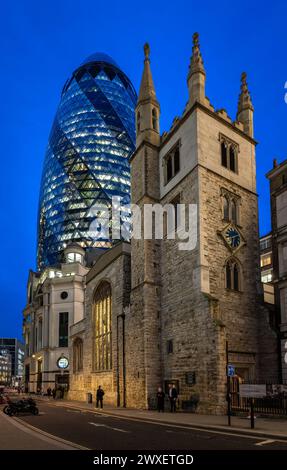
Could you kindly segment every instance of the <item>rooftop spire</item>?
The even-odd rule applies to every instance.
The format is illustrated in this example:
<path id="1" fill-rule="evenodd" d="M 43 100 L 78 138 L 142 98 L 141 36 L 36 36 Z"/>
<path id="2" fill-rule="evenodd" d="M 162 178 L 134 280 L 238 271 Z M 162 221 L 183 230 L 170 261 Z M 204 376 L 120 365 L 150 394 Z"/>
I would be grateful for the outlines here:
<path id="1" fill-rule="evenodd" d="M 139 94 L 138 99 L 138 104 L 143 101 L 148 100 L 152 100 L 156 102 L 157 104 L 157 102 L 154 85 L 150 68 L 150 57 L 149 59 L 150 52 L 150 48 L 148 43 L 145 43 L 144 48 L 144 57 L 145 55 L 144 64 L 144 69 L 141 82 Z"/>
<path id="2" fill-rule="evenodd" d="M 205 103 L 205 82 L 206 76 L 203 61 L 200 50 L 199 41 L 199 34 L 194 32 L 193 39 L 192 56 L 191 56 L 188 75 L 187 80 L 189 91 L 189 105 L 192 106 L 196 102 Z"/>
<path id="3" fill-rule="evenodd" d="M 251 99 L 250 93 L 248 88 L 247 79 L 247 75 L 244 71 L 241 75 L 241 91 L 239 96 L 238 105 L 238 110 L 237 114 L 238 114 L 242 111 L 248 109 L 254 110 Z"/>
<path id="4" fill-rule="evenodd" d="M 238 102 L 237 120 L 243 124 L 245 132 L 252 137 L 254 132 L 253 125 L 253 112 L 254 110 L 247 82 L 247 75 L 244 71 L 241 75 L 241 89 Z"/>
<path id="5" fill-rule="evenodd" d="M 192 74 L 197 73 L 203 73 L 205 76 L 205 71 L 199 43 L 199 35 L 197 32 L 193 34 L 193 41 L 192 54 L 189 67 L 188 79 L 188 81 Z"/>

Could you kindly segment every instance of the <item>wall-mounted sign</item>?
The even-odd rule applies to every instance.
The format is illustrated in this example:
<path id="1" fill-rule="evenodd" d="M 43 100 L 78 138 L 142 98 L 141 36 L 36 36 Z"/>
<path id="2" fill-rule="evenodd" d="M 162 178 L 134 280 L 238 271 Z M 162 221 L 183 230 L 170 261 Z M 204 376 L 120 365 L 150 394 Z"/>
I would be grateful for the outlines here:
<path id="1" fill-rule="evenodd" d="M 186 380 L 186 384 L 191 385 L 197 384 L 196 383 L 196 373 L 193 371 L 189 372 L 188 371 L 185 375 Z"/>
<path id="2" fill-rule="evenodd" d="M 232 377 L 235 375 L 235 369 L 234 365 L 228 364 L 227 369 L 227 376 Z"/>
<path id="3" fill-rule="evenodd" d="M 62 356 L 57 360 L 57 364 L 58 368 L 62 369 L 66 369 L 69 365 L 69 361 L 67 357 Z"/>
<path id="4" fill-rule="evenodd" d="M 239 387 L 239 393 L 240 397 L 247 397 L 256 398 L 265 397 L 267 393 L 266 386 L 266 384 L 254 385 L 256 384 L 240 384 Z"/>

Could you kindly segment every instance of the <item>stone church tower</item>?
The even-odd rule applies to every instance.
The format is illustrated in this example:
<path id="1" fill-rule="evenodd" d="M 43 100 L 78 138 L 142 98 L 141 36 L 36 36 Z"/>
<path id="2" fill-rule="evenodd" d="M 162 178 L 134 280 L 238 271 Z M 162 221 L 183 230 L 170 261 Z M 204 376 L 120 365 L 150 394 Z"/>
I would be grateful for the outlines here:
<path id="1" fill-rule="evenodd" d="M 188 401 L 193 395 L 199 399 L 198 410 L 216 413 L 224 411 L 226 406 L 226 345 L 228 344 L 228 362 L 235 366 L 236 380 L 276 380 L 278 372 L 276 334 L 269 326 L 268 315 L 263 306 L 259 267 L 258 215 L 256 185 L 255 142 L 253 135 L 253 108 L 246 80 L 246 74 L 242 74 L 237 119 L 234 123 L 224 109 L 216 111 L 205 94 L 206 74 L 200 50 L 198 34 L 193 36 L 193 50 L 187 80 L 189 99 L 182 116 L 174 119 L 170 132 L 159 135 L 159 117 L 160 111 L 150 70 L 149 47 L 145 45 L 144 69 L 136 111 L 137 143 L 131 162 L 132 202 L 143 210 L 145 204 L 173 205 L 177 214 L 178 204 L 196 204 L 197 241 L 195 249 L 179 249 L 178 238 L 170 239 L 166 232 L 163 240 L 131 239 L 131 308 L 126 320 L 126 366 L 127 406 L 152 406 L 158 386 L 176 383 L 182 401 Z"/>
<path id="2" fill-rule="evenodd" d="M 131 239 L 131 269 L 132 273 L 131 282 L 131 314 L 127 321 L 127 348 L 128 354 L 133 351 L 132 359 L 127 364 L 127 377 L 129 382 L 127 399 L 130 406 L 151 406 L 150 399 L 154 394 L 156 384 L 161 383 L 160 309 L 160 285 L 161 281 L 160 264 L 160 240 L 148 240 L 140 239 Z M 136 127 L 137 131 L 136 150 L 132 157 L 131 170 L 131 179 L 135 182 L 132 186 L 132 202 L 140 207 L 143 215 L 143 208 L 145 204 L 155 204 L 160 202 L 159 171 L 159 152 L 160 148 L 159 117 L 160 109 L 156 96 L 150 68 L 149 47 L 146 43 L 144 47 L 145 55 L 144 68 L 136 110 Z M 133 350 L 133 343 L 137 349 Z"/>

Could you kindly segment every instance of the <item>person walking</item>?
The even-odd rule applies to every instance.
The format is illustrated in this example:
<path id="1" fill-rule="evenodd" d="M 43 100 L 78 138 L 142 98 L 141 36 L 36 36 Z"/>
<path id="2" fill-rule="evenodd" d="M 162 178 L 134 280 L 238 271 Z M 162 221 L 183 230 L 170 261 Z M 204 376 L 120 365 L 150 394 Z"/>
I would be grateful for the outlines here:
<path id="1" fill-rule="evenodd" d="M 158 388 L 157 397 L 157 407 L 159 413 L 161 411 L 164 412 L 164 404 L 165 394 L 162 389 L 161 387 Z"/>
<path id="2" fill-rule="evenodd" d="M 51 387 L 48 387 L 47 390 L 47 395 L 50 399 L 52 392 Z"/>
<path id="3" fill-rule="evenodd" d="M 97 390 L 96 397 L 96 405 L 97 409 L 99 407 L 99 403 L 100 403 L 100 407 L 103 408 L 103 397 L 105 393 L 103 389 L 102 390 L 101 386 L 100 384 Z"/>
<path id="4" fill-rule="evenodd" d="M 52 391 L 53 400 L 54 399 L 56 399 L 56 388 L 54 387 Z"/>
<path id="5" fill-rule="evenodd" d="M 176 402 L 178 397 L 178 393 L 175 384 L 170 384 L 169 387 L 169 393 L 170 407 L 170 411 L 172 412 L 176 412 Z"/>

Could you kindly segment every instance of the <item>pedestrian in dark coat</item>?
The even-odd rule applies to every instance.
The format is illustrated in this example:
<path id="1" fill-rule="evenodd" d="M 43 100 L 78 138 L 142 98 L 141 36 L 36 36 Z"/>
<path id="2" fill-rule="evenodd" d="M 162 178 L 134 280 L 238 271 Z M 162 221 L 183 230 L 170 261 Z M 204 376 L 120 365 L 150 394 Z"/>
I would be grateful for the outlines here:
<path id="1" fill-rule="evenodd" d="M 103 401 L 104 391 L 101 387 L 100 384 L 97 390 L 96 397 L 96 405 L 97 409 L 99 407 L 99 403 L 100 403 L 100 407 L 103 408 Z"/>
<path id="2" fill-rule="evenodd" d="M 176 412 L 176 402 L 178 397 L 178 393 L 175 385 L 173 384 L 172 386 L 170 383 L 169 389 L 169 393 L 170 407 L 170 411 L 172 412 Z"/>
<path id="3" fill-rule="evenodd" d="M 165 394 L 162 389 L 161 387 L 158 388 L 157 397 L 157 407 L 159 413 L 161 411 L 164 412 L 164 404 Z"/>

